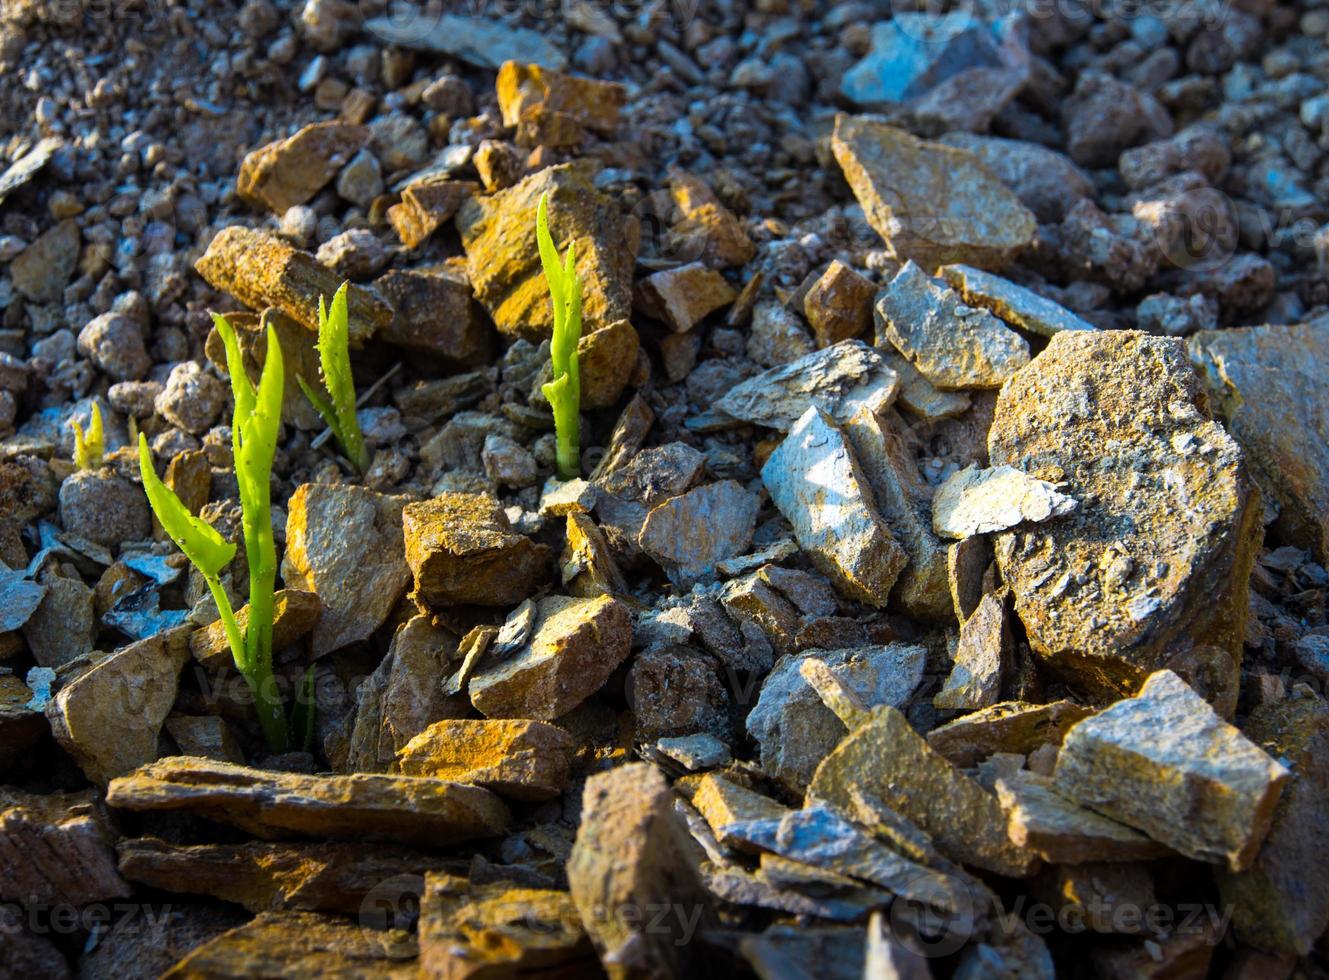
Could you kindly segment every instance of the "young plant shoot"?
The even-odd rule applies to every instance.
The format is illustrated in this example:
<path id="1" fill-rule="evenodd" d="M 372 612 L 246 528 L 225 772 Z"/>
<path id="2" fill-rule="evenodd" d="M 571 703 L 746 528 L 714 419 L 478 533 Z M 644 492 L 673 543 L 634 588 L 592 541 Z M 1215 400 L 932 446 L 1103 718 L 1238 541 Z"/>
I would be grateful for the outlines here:
<path id="1" fill-rule="evenodd" d="M 579 416 L 580 388 L 577 348 L 581 333 L 581 282 L 575 270 L 575 243 L 569 243 L 565 258 L 560 258 L 548 229 L 547 193 L 541 196 L 537 212 L 537 239 L 540 257 L 552 302 L 554 323 L 550 352 L 554 380 L 543 385 L 542 390 L 553 410 L 556 433 L 556 459 L 558 476 L 565 481 L 580 476 Z"/>
<path id="2" fill-rule="evenodd" d="M 277 560 L 271 521 L 270 476 L 280 427 L 284 371 L 281 348 L 274 329 L 268 329 L 266 358 L 257 389 L 246 375 L 235 331 L 223 317 L 214 314 L 214 321 L 224 342 L 235 405 L 232 429 L 234 459 L 242 509 L 242 525 L 249 575 L 248 621 L 242 630 L 219 577 L 234 556 L 236 548 L 204 521 L 190 514 L 173 491 L 157 477 L 145 435 L 139 437 L 140 473 L 152 508 L 166 532 L 203 576 L 216 603 L 236 666 L 253 693 L 260 723 L 270 750 L 280 752 L 292 745 L 284 708 L 272 674 L 272 637 Z M 303 718 L 297 718 L 296 748 L 308 727 Z M 308 695 L 312 674 L 307 674 L 301 686 L 301 697 Z M 297 714 L 310 709 L 297 703 Z"/>
<path id="3" fill-rule="evenodd" d="M 78 420 L 71 417 L 69 424 L 73 430 L 75 439 L 74 458 L 76 469 L 80 471 L 97 469 L 101 467 L 104 453 L 104 436 L 103 421 L 99 405 L 95 400 L 91 408 L 91 415 L 86 436 Z"/>
<path id="4" fill-rule="evenodd" d="M 318 340 L 317 345 L 326 397 L 297 376 L 297 380 L 303 392 L 333 433 L 343 452 L 359 473 L 364 474 L 370 462 L 356 415 L 356 397 L 349 356 L 349 322 L 347 294 L 349 283 L 344 283 L 334 295 L 330 309 L 320 295 Z"/>

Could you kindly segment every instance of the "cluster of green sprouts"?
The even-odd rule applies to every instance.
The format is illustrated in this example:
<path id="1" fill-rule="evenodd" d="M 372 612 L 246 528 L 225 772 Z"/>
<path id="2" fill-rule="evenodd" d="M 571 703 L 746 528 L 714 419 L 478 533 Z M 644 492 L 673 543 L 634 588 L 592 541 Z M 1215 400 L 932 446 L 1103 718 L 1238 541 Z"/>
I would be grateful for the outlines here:
<path id="1" fill-rule="evenodd" d="M 268 328 L 266 358 L 257 388 L 248 380 L 235 331 L 225 318 L 214 314 L 214 322 L 224 343 L 234 402 L 232 432 L 234 461 L 242 509 L 242 529 L 249 572 L 249 599 L 247 620 L 242 628 L 219 577 L 235 556 L 236 544 L 226 541 L 212 526 L 190 513 L 173 491 L 157 477 L 145 435 L 139 438 L 140 471 L 148 499 L 162 527 L 203 576 L 216 603 L 235 664 L 252 691 L 261 727 L 270 750 L 277 752 L 308 746 L 313 732 L 312 669 L 306 670 L 290 721 L 272 675 L 272 641 L 277 560 L 271 519 L 270 476 L 280 429 L 284 374 L 283 357 L 275 330 Z"/>
<path id="2" fill-rule="evenodd" d="M 343 283 L 334 296 L 329 309 L 320 295 L 319 308 L 318 349 L 326 397 L 304 381 L 304 377 L 296 377 L 301 389 L 332 432 L 343 452 L 362 476 L 369 467 L 369 459 L 356 414 L 356 397 L 350 364 L 349 345 L 348 283 Z"/>
<path id="3" fill-rule="evenodd" d="M 104 434 L 102 414 L 98 403 L 94 401 L 91 407 L 91 415 L 86 435 L 78 419 L 70 419 L 69 424 L 73 430 L 75 442 L 74 453 L 74 463 L 78 471 L 99 469 L 102 464 L 104 453 Z"/>
<path id="4" fill-rule="evenodd" d="M 580 476 L 580 449 L 579 426 L 580 384 L 577 349 L 582 327 L 581 282 L 575 268 L 575 243 L 569 243 L 565 257 L 560 257 L 548 230 L 547 193 L 541 196 L 537 211 L 537 243 L 545 277 L 552 301 L 554 321 L 550 352 L 554 380 L 543 385 L 542 390 L 553 410 L 556 434 L 556 463 L 559 477 L 566 480 Z"/>

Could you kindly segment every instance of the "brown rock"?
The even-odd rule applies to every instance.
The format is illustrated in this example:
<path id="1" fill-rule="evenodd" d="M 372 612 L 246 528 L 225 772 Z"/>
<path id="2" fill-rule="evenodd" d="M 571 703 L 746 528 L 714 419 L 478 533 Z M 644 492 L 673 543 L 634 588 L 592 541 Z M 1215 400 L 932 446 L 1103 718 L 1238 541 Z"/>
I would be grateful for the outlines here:
<path id="1" fill-rule="evenodd" d="M 577 976 L 598 972 L 594 952 L 569 894 L 551 889 L 518 887 L 503 881 L 477 885 L 455 877 L 432 873 L 426 875 L 419 922 L 420 976 L 429 980 L 483 980 L 487 978 Z"/>
<path id="2" fill-rule="evenodd" d="M 172 980 L 193 980 L 205 977 L 215 980 L 240 980 L 247 977 L 278 976 L 292 980 L 324 980 L 329 977 L 373 976 L 385 980 L 417 980 L 416 943 L 408 934 L 399 931 L 379 932 L 341 918 L 306 912 L 265 912 L 248 923 L 223 934 L 195 949 L 162 977 Z"/>
<path id="3" fill-rule="evenodd" d="M 379 338 L 414 353 L 438 356 L 448 368 L 470 367 L 488 363 L 493 354 L 493 333 L 476 303 L 464 267 L 448 263 L 440 266 L 407 270 L 391 270 L 375 281 L 375 288 L 391 305 L 395 313 L 391 323 L 379 331 Z"/>
<path id="4" fill-rule="evenodd" d="M 617 320 L 581 336 L 577 347 L 581 386 L 581 409 L 607 408 L 616 404 L 633 376 L 638 358 L 639 338 L 636 330 L 628 320 Z"/>
<path id="5" fill-rule="evenodd" d="M 290 589 L 316 593 L 323 610 L 311 637 L 314 657 L 365 639 L 385 621 L 411 581 L 405 556 L 401 526 L 405 498 L 387 496 L 355 486 L 304 484 L 288 500 L 285 553 L 282 564 L 282 578 Z"/>
<path id="6" fill-rule="evenodd" d="M 356 691 L 357 706 L 350 736 L 346 764 L 347 771 L 391 772 L 398 752 L 412 739 L 434 722 L 466 716 L 470 704 L 463 696 L 445 693 L 444 684 L 451 671 L 450 656 L 457 647 L 455 635 L 434 625 L 430 617 L 417 614 L 397 629 L 386 655 L 370 676 Z"/>
<path id="7" fill-rule="evenodd" d="M 523 720 L 480 720 L 459 719 L 434 722 L 402 748 L 397 757 L 397 770 L 408 775 L 427 776 L 484 787 L 503 797 L 529 801 L 550 799 L 559 795 L 567 786 L 575 742 L 564 730 L 542 722 Z"/>
<path id="8" fill-rule="evenodd" d="M 425 602 L 442 606 L 464 604 L 505 606 L 515 604 L 530 595 L 546 580 L 549 548 L 513 531 L 496 500 L 481 494 L 447 492 L 425 502 L 409 503 L 401 514 L 406 546 L 406 560 L 414 577 L 416 591 Z"/>
<path id="9" fill-rule="evenodd" d="M 225 932 L 242 924 L 249 917 L 241 910 L 228 905 L 179 902 L 159 903 L 143 899 L 133 914 L 112 914 L 109 929 L 99 929 L 95 948 L 84 953 L 78 960 L 78 980 L 116 980 L 131 976 L 160 976 L 195 949 Z M 46 970 L 26 975 L 51 976 Z"/>
<path id="10" fill-rule="evenodd" d="M 8 272 L 14 288 L 24 297 L 34 303 L 52 303 L 61 300 L 64 289 L 76 270 L 80 251 L 81 237 L 78 223 L 73 219 L 65 219 L 47 230 L 9 263 Z"/>
<path id="11" fill-rule="evenodd" d="M 522 155 L 516 147 L 506 141 L 487 139 L 480 142 L 472 157 L 472 163 L 486 192 L 492 193 L 510 187 L 518 181 L 525 172 L 526 168 Z"/>
<path id="12" fill-rule="evenodd" d="M 131 889 L 117 872 L 112 847 L 114 836 L 95 792 L 28 794 L 6 787 L 0 790 L 0 899 L 34 906 L 77 905 L 126 897 Z"/>
<path id="13" fill-rule="evenodd" d="M 583 598 L 594 598 L 601 595 L 625 595 L 628 591 L 626 582 L 604 535 L 588 514 L 572 510 L 566 516 L 566 543 L 560 559 L 561 578 L 569 594 Z"/>
<path id="14" fill-rule="evenodd" d="M 528 718 L 549 721 L 566 714 L 599 689 L 628 654 L 631 642 L 631 617 L 626 606 L 609 596 L 586 600 L 553 595 L 540 601 L 537 620 L 527 643 L 516 655 L 484 668 L 470 680 L 471 703 L 489 718 Z"/>
<path id="15" fill-rule="evenodd" d="M 369 140 L 369 132 L 366 128 L 337 122 L 321 122 L 305 126 L 293 136 L 267 144 L 249 153 L 242 161 L 236 188 L 238 195 L 255 206 L 264 206 L 277 215 L 283 215 L 290 207 L 310 201 Z"/>
<path id="16" fill-rule="evenodd" d="M 1054 778 L 1057 791 L 1107 816 L 1138 829 L 1192 859 L 1226 865 L 1235 872 L 1252 866 L 1290 771 L 1243 736 L 1239 730 L 1222 720 L 1205 701 L 1170 670 L 1152 673 L 1137 696 L 1120 701 L 1074 726 L 1067 734 L 1057 760 Z"/>
<path id="17" fill-rule="evenodd" d="M 0 675 L 0 775 L 4 774 L 15 762 L 26 757 L 31 748 L 48 732 L 49 728 L 42 712 L 29 707 L 33 697 L 33 691 L 20 679 L 11 675 Z"/>
<path id="18" fill-rule="evenodd" d="M 500 69 L 496 81 L 496 92 L 504 127 L 517 126 L 531 110 L 539 106 L 542 110 L 569 115 L 581 125 L 607 136 L 613 134 L 618 124 L 619 112 L 627 97 L 625 88 L 619 84 L 578 77 L 532 64 L 521 64 L 515 61 L 506 61 Z"/>
<path id="19" fill-rule="evenodd" d="M 274 651 L 279 651 L 293 644 L 308 634 L 319 621 L 322 613 L 322 604 L 316 593 L 293 589 L 282 589 L 275 593 L 273 599 L 273 623 L 272 646 Z M 208 626 L 195 631 L 189 638 L 189 650 L 197 661 L 211 671 L 222 670 L 232 663 L 232 654 L 222 621 L 218 619 Z M 237 623 L 242 633 L 247 629 L 249 608 L 247 604 L 236 612 Z"/>
<path id="20" fill-rule="evenodd" d="M 278 335 L 285 371 L 282 410 L 283 421 L 305 431 L 324 428 L 323 421 L 300 389 L 299 378 L 317 386 L 321 373 L 316 334 L 276 308 L 268 308 L 260 314 L 247 311 L 225 313 L 236 333 L 247 374 L 254 385 L 258 384 L 266 357 L 267 345 L 266 325 L 271 325 Z M 230 378 L 224 343 L 215 327 L 209 332 L 205 345 L 205 354 L 222 376 Z"/>
<path id="21" fill-rule="evenodd" d="M 730 738 L 730 700 L 719 674 L 716 658 L 690 645 L 654 646 L 636 655 L 625 681 L 625 695 L 632 714 L 633 734 L 637 742 L 650 744 L 661 738 L 678 737 L 703 733 L 719 739 Z"/>
<path id="22" fill-rule="evenodd" d="M 1152 925 L 1147 918 L 1148 913 L 1158 907 L 1151 866 L 1144 863 L 1121 863 L 1109 864 L 1091 863 L 1087 864 L 1069 864 L 1045 869 L 1032 883 L 1031 890 L 1035 898 L 1054 911 L 1058 922 L 1063 922 L 1077 932 L 1087 928 L 1095 933 L 1118 934 L 1136 934 L 1152 932 Z"/>
<path id="23" fill-rule="evenodd" d="M 1036 869 L 1037 859 L 1030 851 L 1016 846 L 1006 835 L 1006 821 L 996 797 L 958 770 L 916 733 L 901 712 L 887 705 L 874 708 L 873 719 L 849 734 L 819 766 L 808 789 L 808 795 L 842 808 L 852 806 L 854 793 L 870 793 L 931 836 L 937 847 L 953 860 L 1008 877 L 1027 877 Z"/>
<path id="24" fill-rule="evenodd" d="M 263 839 L 306 836 L 363 841 L 389 841 L 434 846 L 502 834 L 510 818 L 504 804 L 486 790 L 429 778 L 372 774 L 318 776 L 255 769 L 196 757 L 174 756 L 152 763 L 110 783 L 106 800 L 111 807 L 139 811 L 185 811 L 235 826 Z"/>
<path id="25" fill-rule="evenodd" d="M 93 591 L 80 579 L 57 574 L 49 567 L 39 580 L 46 590 L 36 608 L 22 625 L 23 635 L 37 664 L 44 667 L 58 668 L 93 651 L 96 629 Z"/>
<path id="26" fill-rule="evenodd" d="M 100 661 L 58 692 L 45 709 L 54 737 L 91 781 L 102 784 L 157 758 L 160 729 L 175 700 L 181 670 L 189 657 L 189 635 L 194 628 L 187 624 L 132 644 Z"/>
<path id="27" fill-rule="evenodd" d="M 803 302 L 804 312 L 816 335 L 818 346 L 826 347 L 843 340 L 861 337 L 867 333 L 872 321 L 872 303 L 877 290 L 876 285 L 839 260 L 834 260 L 805 296 Z"/>
<path id="28" fill-rule="evenodd" d="M 251 309 L 262 310 L 272 305 L 312 332 L 317 332 L 317 313 L 320 296 L 329 301 L 343 282 L 336 273 L 322 265 L 310 254 L 296 250 L 270 233 L 232 226 L 219 231 L 194 267 L 212 287 L 231 295 Z M 390 326 L 393 315 L 391 308 L 372 291 L 353 285 L 348 289 L 349 331 L 352 347 L 359 347 L 377 331 Z"/>
<path id="29" fill-rule="evenodd" d="M 714 914 L 697 872 L 698 850 L 674 804 L 675 796 L 658 770 L 646 763 L 634 763 L 594 775 L 586 782 L 581 821 L 566 870 L 572 898 L 611 980 L 634 977 L 690 975 L 700 947 L 683 939 L 683 931 L 708 927 Z M 666 908 L 683 913 L 658 917 L 654 927 L 646 928 L 650 920 L 641 913 L 648 908 Z"/>
<path id="30" fill-rule="evenodd" d="M 196 515 L 210 498 L 212 477 L 210 465 L 205 450 L 186 450 L 175 455 L 168 465 L 164 478 L 166 485 L 173 490 L 192 515 Z"/>
<path id="31" fill-rule="evenodd" d="M 952 147 L 923 141 L 902 130 L 868 118 L 837 115 L 832 144 L 833 153 L 872 226 L 900 259 L 912 259 L 930 273 L 943 264 L 962 262 L 990 270 L 1004 266 L 1033 239 L 1037 221 L 1016 196 L 971 153 Z"/>
<path id="32" fill-rule="evenodd" d="M 715 268 L 741 266 L 752 260 L 756 250 L 743 225 L 700 178 L 675 167 L 669 173 L 669 190 L 673 205 L 681 212 L 681 218 L 672 224 L 666 236 L 666 253 L 700 259 Z"/>
<path id="33" fill-rule="evenodd" d="M 480 191 L 475 182 L 433 177 L 409 184 L 402 190 L 400 202 L 388 208 L 386 215 L 402 243 L 408 249 L 417 249 L 442 225 L 453 218 L 463 203 Z"/>
<path id="34" fill-rule="evenodd" d="M 709 314 L 733 302 L 737 294 L 721 274 L 698 261 L 654 273 L 639 282 L 637 288 L 637 304 L 644 313 L 664 323 L 674 332 L 682 333 L 689 331 Z"/>
<path id="35" fill-rule="evenodd" d="M 215 715 L 172 715 L 165 721 L 165 727 L 182 754 L 205 757 L 222 761 L 243 764 L 245 760 L 244 755 L 230 728 L 224 719 Z"/>
<path id="36" fill-rule="evenodd" d="M 1172 854 L 1169 848 L 1128 827 L 1088 810 L 1056 792 L 1051 779 L 1022 769 L 996 781 L 996 792 L 1009 819 L 1009 833 L 1013 842 L 1036 853 L 1046 861 L 1061 864 L 1096 862 L 1143 861 Z"/>
<path id="37" fill-rule="evenodd" d="M 1236 443 L 1202 412 L 1199 389 L 1181 341 L 1126 331 L 1062 332 L 1002 389 L 988 440 L 992 466 L 1009 465 L 1031 477 L 1054 482 L 1080 504 L 1073 512 L 1029 531 L 1005 532 L 996 538 L 997 561 L 1035 654 L 1086 690 L 1105 693 L 1132 693 L 1149 672 L 1188 648 L 1215 647 L 1239 664 L 1247 611 L 1246 585 L 1260 535 L 1257 500 Z"/>
<path id="38" fill-rule="evenodd" d="M 1008 595 L 1004 592 L 986 594 L 971 617 L 962 625 L 950 673 L 942 690 L 933 699 L 934 706 L 940 709 L 973 710 L 989 707 L 999 702 L 1003 682 L 1009 669 L 1012 642 L 1007 620 Z"/>
<path id="39" fill-rule="evenodd" d="M 927 736 L 928 744 L 957 767 L 968 768 L 996 753 L 1028 754 L 1047 744 L 1060 745 L 1066 731 L 1077 722 L 1091 714 L 1093 710 L 1064 700 L 1043 704 L 1029 704 L 1021 702 L 1002 702 L 964 716 L 932 730 Z"/>
<path id="40" fill-rule="evenodd" d="M 167 892 L 209 896 L 239 905 L 253 913 L 289 909 L 357 913 L 385 881 L 420 874 L 428 868 L 442 868 L 446 860 L 414 850 L 380 844 L 323 841 L 307 843 L 278 843 L 251 841 L 240 844 L 179 845 L 151 837 L 122 840 L 117 846 L 120 873 L 128 880 Z"/>
<path id="41" fill-rule="evenodd" d="M 575 242 L 578 272 L 583 284 L 583 334 L 629 317 L 631 310 L 631 279 L 636 250 L 635 238 L 613 201 L 593 188 L 586 169 L 572 163 L 544 169 L 505 190 L 465 202 L 456 217 L 476 297 L 485 306 L 501 333 L 538 342 L 551 334 L 552 311 L 534 240 L 535 216 L 539 198 L 547 191 L 550 196 L 548 211 L 551 234 L 561 253 Z"/>

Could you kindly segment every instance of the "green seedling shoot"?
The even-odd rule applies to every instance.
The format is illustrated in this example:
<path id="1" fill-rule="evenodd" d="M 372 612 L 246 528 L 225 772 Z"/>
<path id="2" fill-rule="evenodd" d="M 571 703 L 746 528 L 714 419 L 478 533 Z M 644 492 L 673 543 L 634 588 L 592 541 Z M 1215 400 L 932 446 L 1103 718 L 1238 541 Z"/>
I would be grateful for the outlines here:
<path id="1" fill-rule="evenodd" d="M 86 436 L 78 420 L 71 417 L 69 424 L 73 430 L 75 439 L 74 462 L 77 470 L 81 471 L 98 469 L 102 465 L 104 452 L 104 434 L 102 414 L 98 403 L 94 401 L 91 408 L 91 415 Z"/>
<path id="2" fill-rule="evenodd" d="M 245 678 L 253 694 L 260 723 L 270 750 L 278 752 L 307 743 L 313 672 L 306 671 L 291 727 L 272 675 L 272 639 L 277 561 L 271 521 L 270 477 L 280 428 L 284 372 L 282 352 L 274 329 L 268 328 L 266 358 L 257 389 L 246 375 L 236 334 L 224 317 L 212 315 L 224 343 L 235 406 L 232 426 L 233 452 L 242 510 L 242 528 L 249 571 L 249 599 L 247 621 L 242 628 L 219 577 L 235 555 L 236 547 L 203 520 L 190 514 L 174 492 L 157 477 L 145 435 L 139 434 L 140 474 L 152 508 L 165 531 L 203 576 L 216 603 L 236 667 Z"/>
<path id="3" fill-rule="evenodd" d="M 565 258 L 560 258 L 549 231 L 547 211 L 548 194 L 544 193 L 539 201 L 537 213 L 537 240 L 541 262 L 552 302 L 554 323 L 550 352 L 554 380 L 543 385 L 542 390 L 553 410 L 556 434 L 556 459 L 558 476 L 562 479 L 573 479 L 580 475 L 579 417 L 580 387 L 577 347 L 581 334 L 581 281 L 575 269 L 575 243 L 569 243 Z"/>
<path id="4" fill-rule="evenodd" d="M 349 283 L 343 283 L 334 295 L 330 309 L 320 295 L 319 310 L 318 348 L 323 384 L 327 392 L 326 397 L 304 381 L 304 377 L 296 377 L 301 389 L 332 432 L 347 457 L 361 475 L 368 469 L 369 459 L 356 414 L 356 397 L 349 356 L 349 322 L 347 294 Z"/>

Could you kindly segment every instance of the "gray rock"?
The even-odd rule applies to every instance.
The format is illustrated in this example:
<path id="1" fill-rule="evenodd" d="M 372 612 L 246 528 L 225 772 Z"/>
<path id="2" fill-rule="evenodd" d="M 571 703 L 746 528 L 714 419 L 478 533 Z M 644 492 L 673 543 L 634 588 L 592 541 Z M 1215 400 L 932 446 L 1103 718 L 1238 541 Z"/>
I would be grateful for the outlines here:
<path id="1" fill-rule="evenodd" d="M 60 520 L 65 530 L 98 544 L 113 547 L 127 541 L 137 541 L 149 538 L 151 534 L 151 517 L 146 497 L 141 487 L 106 470 L 74 472 L 62 482 L 59 495 Z"/>
<path id="2" fill-rule="evenodd" d="M 793 527 L 798 542 L 817 566 L 845 596 L 883 608 L 908 557 L 877 509 L 873 493 L 841 427 L 820 408 L 809 408 L 764 465 L 761 476 L 773 502 Z"/>
<path id="3" fill-rule="evenodd" d="M 801 675 L 800 666 L 812 657 L 820 660 L 869 707 L 886 704 L 903 707 L 921 681 L 926 658 L 925 648 L 897 643 L 880 646 L 829 651 L 809 650 L 781 658 L 764 681 L 758 701 L 746 721 L 748 734 L 758 743 L 763 770 L 779 779 L 794 792 L 803 792 L 819 764 L 846 734 L 846 728 Z"/>
<path id="4" fill-rule="evenodd" d="M 366 149 L 360 149 L 339 173 L 336 183 L 337 192 L 342 198 L 363 208 L 368 208 L 375 198 L 383 193 L 384 185 L 380 166 L 376 157 Z"/>
<path id="5" fill-rule="evenodd" d="M 650 510 L 641 527 L 638 542 L 643 551 L 664 566 L 675 583 L 685 585 L 714 576 L 716 562 L 743 554 L 750 545 L 761 501 L 758 497 L 732 479 L 700 486 L 665 501 Z"/>
<path id="6" fill-rule="evenodd" d="M 24 625 L 41 603 L 46 591 L 45 586 L 26 578 L 22 572 L 11 570 L 0 562 L 0 633 L 10 632 L 18 629 Z"/>
<path id="7" fill-rule="evenodd" d="M 730 700 L 717 671 L 718 664 L 711 655 L 693 647 L 681 645 L 653 648 L 638 655 L 628 673 L 626 691 L 628 703 L 633 713 L 635 740 L 648 744 L 660 738 L 707 734 L 716 738 L 730 738 Z"/>
<path id="8" fill-rule="evenodd" d="M 765 300 L 757 304 L 753 310 L 751 327 L 746 344 L 746 352 L 749 358 L 764 367 L 771 368 L 787 364 L 812 353 L 815 348 L 813 339 L 802 325 L 796 314 L 784 305 L 775 300 Z"/>
<path id="9" fill-rule="evenodd" d="M 79 579 L 53 574 L 49 570 L 41 579 L 46 591 L 41 602 L 22 627 L 24 636 L 39 666 L 57 668 L 93 650 L 95 632 L 93 591 Z"/>
<path id="10" fill-rule="evenodd" d="M 145 376 L 153 364 L 145 348 L 141 328 L 129 317 L 111 312 L 96 317 L 83 328 L 78 337 L 78 351 L 90 359 L 96 367 L 117 381 L 137 381 Z"/>
<path id="11" fill-rule="evenodd" d="M 710 406 L 712 411 L 740 422 L 761 425 L 787 433 L 810 407 L 816 405 L 838 421 L 845 422 L 864 408 L 882 412 L 894 402 L 899 386 L 899 378 L 875 350 L 860 341 L 848 340 L 806 355 L 793 362 L 772 368 L 739 384 Z"/>
<path id="12" fill-rule="evenodd" d="M 967 305 L 988 310 L 1010 325 L 1032 333 L 1048 337 L 1065 330 L 1091 330 L 1096 328 L 1059 304 L 999 276 L 965 265 L 948 265 L 939 270 L 940 276 L 953 288 L 958 291 Z"/>
<path id="13" fill-rule="evenodd" d="M 565 54 L 539 32 L 486 18 L 454 15 L 428 15 L 420 13 L 370 19 L 365 24 L 365 30 L 384 42 L 411 49 L 449 55 L 481 68 L 497 69 L 506 61 L 537 64 L 547 68 L 560 69 L 566 65 Z"/>
<path id="14" fill-rule="evenodd" d="M 1079 200 L 1093 197 L 1095 192 L 1092 181 L 1064 155 L 1033 142 L 967 133 L 950 133 L 940 138 L 940 142 L 963 149 L 975 155 L 984 166 L 1015 192 L 1021 202 L 1030 209 L 1041 223 L 1059 223 Z"/>
<path id="15" fill-rule="evenodd" d="M 1152 674 L 1135 697 L 1124 699 L 1072 727 L 1063 742 L 1053 777 L 1056 791 L 1111 818 L 1140 830 L 1192 859 L 1225 865 L 1234 872 L 1250 867 L 1270 826 L 1278 799 L 1292 773 L 1217 715 L 1178 675 L 1166 670 Z"/>
<path id="16" fill-rule="evenodd" d="M 880 352 L 884 361 L 899 375 L 901 382 L 898 403 L 901 408 L 927 421 L 934 421 L 961 416 L 971 407 L 972 398 L 963 391 L 945 391 L 936 387 L 914 367 L 911 362 L 888 344 L 888 348 Z"/>
<path id="17" fill-rule="evenodd" d="M 980 470 L 973 465 L 949 477 L 933 498 L 933 530 L 942 537 L 958 539 L 1010 529 L 1024 523 L 1038 523 L 1074 512 L 1079 503 L 1075 499 L 1058 491 L 1053 484 L 1032 477 L 1007 465 Z"/>
<path id="18" fill-rule="evenodd" d="M 928 276 L 912 260 L 903 267 L 879 297 L 874 308 L 878 345 L 892 344 L 931 383 L 941 389 L 996 388 L 1029 361 L 1029 343 L 986 310 L 966 305 L 955 291 L 940 280 Z"/>
<path id="19" fill-rule="evenodd" d="M 962 626 L 958 643 L 955 648 L 952 668 L 943 688 L 932 700 L 936 708 L 946 710 L 976 710 L 992 706 L 1000 700 L 1002 685 L 1009 668 L 1011 652 L 1011 638 L 1007 621 L 1007 596 L 1003 593 L 988 593 Z"/>
<path id="20" fill-rule="evenodd" d="M 381 270 L 391 257 L 391 253 L 373 232 L 365 228 L 356 228 L 344 232 L 321 244 L 316 253 L 318 261 L 332 269 L 343 278 L 359 280 L 366 279 Z"/>
<path id="21" fill-rule="evenodd" d="M 202 435 L 212 426 L 226 402 L 227 392 L 223 382 L 203 369 L 197 362 L 185 361 L 174 366 L 169 374 L 165 387 L 155 401 L 155 411 L 173 425 L 191 434 Z"/>
<path id="22" fill-rule="evenodd" d="M 1122 151 L 1134 145 L 1171 136 L 1173 124 L 1167 110 L 1150 95 L 1099 70 L 1087 70 L 1080 73 L 1075 89 L 1062 105 L 1062 114 L 1066 129 L 1068 153 L 1075 163 L 1089 167 L 1114 167 Z"/>

